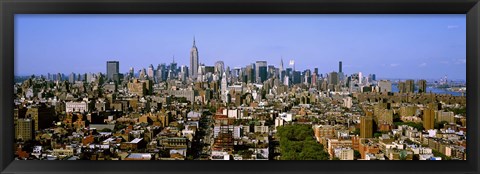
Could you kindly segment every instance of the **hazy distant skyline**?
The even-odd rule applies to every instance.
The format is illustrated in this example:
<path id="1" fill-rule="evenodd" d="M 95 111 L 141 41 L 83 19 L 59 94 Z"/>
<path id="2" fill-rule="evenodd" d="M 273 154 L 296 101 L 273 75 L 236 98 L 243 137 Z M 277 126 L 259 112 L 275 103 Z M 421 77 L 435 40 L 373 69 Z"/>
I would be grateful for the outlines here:
<path id="1" fill-rule="evenodd" d="M 153 64 L 155 68 L 161 63 L 169 64 L 174 57 L 179 66 L 184 65 L 189 66 L 189 54 L 195 37 L 199 53 L 199 62 L 213 66 L 216 61 L 222 60 L 229 68 L 244 67 L 258 60 L 265 60 L 268 64 L 278 67 L 283 56 L 284 67 L 288 66 L 289 60 L 295 60 L 295 68 L 299 70 L 319 68 L 320 74 L 338 70 L 338 61 L 343 61 L 343 71 L 347 74 L 358 72 L 365 74 L 375 74 L 380 78 L 413 78 L 438 79 L 446 75 L 451 79 L 466 79 L 466 19 L 465 14 L 431 15 L 277 15 L 102 15 L 59 15 L 17 14 L 15 18 L 15 75 L 43 74 L 60 72 L 67 74 L 71 73 L 106 72 L 106 60 L 120 60 L 120 73 L 126 73 L 130 67 L 134 67 L 135 71 Z"/>

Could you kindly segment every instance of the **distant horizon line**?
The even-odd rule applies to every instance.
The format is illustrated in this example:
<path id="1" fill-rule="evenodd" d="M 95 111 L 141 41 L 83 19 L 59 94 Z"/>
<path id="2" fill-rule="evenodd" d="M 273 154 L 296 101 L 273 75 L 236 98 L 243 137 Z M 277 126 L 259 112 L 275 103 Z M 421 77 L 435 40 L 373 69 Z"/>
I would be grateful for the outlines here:
<path id="1" fill-rule="evenodd" d="M 390 81 L 397 80 L 423 80 L 432 81 L 436 81 L 441 79 L 441 77 L 437 78 L 417 78 L 399 77 L 376 77 L 376 80 L 374 81 L 385 80 L 392 80 Z M 35 77 L 44 76 L 48 75 L 48 73 L 46 74 L 40 74 L 22 75 L 14 75 L 14 77 L 28 77 L 34 75 Z M 447 80 L 451 81 L 458 82 L 456 81 L 466 82 L 466 79 L 464 79 L 453 78 Z M 95 74 L 100 73 L 104 75 L 107 74 L 103 72 L 99 72 L 91 73 L 93 72 L 89 72 L 87 73 L 79 73 L 82 74 L 86 74 L 90 73 Z M 67 76 L 71 73 L 60 73 Z M 133 74 L 138 75 L 138 71 Z M 76 75 L 78 75 L 78 73 L 72 72 Z M 52 74 L 59 74 L 57 73 L 49 73 Z M 329 73 L 325 73 L 323 74 L 327 74 Z M 370 74 L 366 74 L 367 76 Z M 364 77 L 366 77 L 365 75 Z"/>

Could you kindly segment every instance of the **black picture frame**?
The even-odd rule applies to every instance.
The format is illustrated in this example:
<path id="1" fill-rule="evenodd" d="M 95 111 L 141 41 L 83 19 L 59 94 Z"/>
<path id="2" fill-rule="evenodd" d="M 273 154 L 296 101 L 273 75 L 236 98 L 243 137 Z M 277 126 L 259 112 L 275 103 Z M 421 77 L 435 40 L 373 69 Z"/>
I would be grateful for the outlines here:
<path id="1" fill-rule="evenodd" d="M 479 121 L 478 117 L 479 97 L 478 92 L 474 89 L 479 89 L 479 72 L 478 60 L 480 56 L 480 4 L 478 0 L 436 0 L 435 2 L 427 0 L 279 0 L 249 0 L 245 1 L 223 0 L 107 0 L 100 1 L 95 0 L 2 0 L 0 4 L 1 18 L 1 37 L 0 81 L 2 85 L 0 92 L 0 127 L 1 131 L 0 142 L 0 173 L 151 173 L 242 173 L 246 172 L 261 173 L 395 173 L 479 173 L 479 153 L 478 149 Z M 158 14 L 163 14 L 312 14 L 408 14 L 466 14 L 467 38 L 467 88 L 470 89 L 467 96 L 468 141 L 467 150 L 467 160 L 463 161 L 326 161 L 218 161 L 110 161 L 13 161 L 13 102 L 14 52 L 14 14 Z"/>

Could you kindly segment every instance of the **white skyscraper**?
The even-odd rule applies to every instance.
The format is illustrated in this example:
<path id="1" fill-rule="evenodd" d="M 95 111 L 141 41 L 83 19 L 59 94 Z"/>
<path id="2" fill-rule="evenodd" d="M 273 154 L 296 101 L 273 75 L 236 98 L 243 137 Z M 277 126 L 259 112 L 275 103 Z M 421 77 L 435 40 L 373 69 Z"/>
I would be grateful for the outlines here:
<path id="1" fill-rule="evenodd" d="M 140 79 L 144 80 L 147 75 L 147 73 L 145 69 L 146 68 L 144 68 L 140 70 L 139 73 L 139 79 Z"/>
<path id="2" fill-rule="evenodd" d="M 205 66 L 201 65 L 202 66 L 199 66 L 196 75 L 197 73 L 197 81 L 203 82 L 205 79 L 205 75 L 204 77 L 205 73 Z"/>
<path id="3" fill-rule="evenodd" d="M 295 64 L 294 60 L 290 60 L 289 63 L 289 64 L 292 68 L 294 72 L 295 70 Z"/>
<path id="4" fill-rule="evenodd" d="M 287 75 L 285 75 L 284 80 L 284 85 L 289 86 L 289 76 Z"/>
<path id="5" fill-rule="evenodd" d="M 133 77 L 134 75 L 134 68 L 132 67 L 130 67 L 129 72 L 130 77 Z"/>
<path id="6" fill-rule="evenodd" d="M 148 69 L 147 75 L 149 79 L 153 79 L 154 77 L 154 68 L 152 64 L 151 64 Z"/>
<path id="7" fill-rule="evenodd" d="M 362 84 L 362 80 L 363 76 L 362 77 L 362 72 L 360 72 L 358 73 L 359 77 L 359 84 Z"/>
<path id="8" fill-rule="evenodd" d="M 193 40 L 193 45 L 190 52 L 190 77 L 195 78 L 197 78 L 198 74 L 199 60 L 198 54 L 198 50 L 195 43 L 195 36 Z"/>
<path id="9" fill-rule="evenodd" d="M 227 78 L 225 72 L 224 72 L 222 77 L 221 84 L 221 92 L 223 101 L 226 102 L 227 100 L 227 91 L 228 93 L 227 84 Z"/>
<path id="10" fill-rule="evenodd" d="M 214 68 L 214 72 L 219 75 L 220 75 L 224 74 L 224 70 L 225 70 L 224 66 L 224 62 L 222 61 L 217 61 L 215 64 Z"/>

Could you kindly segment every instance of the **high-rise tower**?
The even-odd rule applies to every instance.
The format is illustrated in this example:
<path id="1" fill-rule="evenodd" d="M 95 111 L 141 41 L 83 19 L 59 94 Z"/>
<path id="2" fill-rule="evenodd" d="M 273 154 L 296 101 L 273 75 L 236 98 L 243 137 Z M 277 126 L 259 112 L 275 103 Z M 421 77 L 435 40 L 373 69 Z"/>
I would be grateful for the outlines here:
<path id="1" fill-rule="evenodd" d="M 190 73 L 190 77 L 195 78 L 197 77 L 198 73 L 199 60 L 198 55 L 198 50 L 195 43 L 195 36 L 193 39 L 193 45 L 190 52 Z"/>
<path id="2" fill-rule="evenodd" d="M 418 93 L 426 93 L 426 86 L 427 88 L 426 84 L 426 80 L 421 79 L 423 80 L 418 80 Z"/>
<path id="3" fill-rule="evenodd" d="M 263 81 L 265 81 L 267 77 L 267 61 L 256 61 L 255 68 L 256 75 L 255 76 L 255 81 L 258 83 L 263 83 Z"/>
<path id="4" fill-rule="evenodd" d="M 363 116 L 361 117 L 360 118 L 360 138 L 372 138 L 373 136 L 373 118 L 370 116 Z"/>
<path id="5" fill-rule="evenodd" d="M 427 130 L 434 129 L 434 125 L 435 121 L 434 122 L 435 111 L 431 108 L 425 108 L 423 111 L 423 117 L 422 122 L 423 120 L 423 126 L 425 130 Z"/>
<path id="6" fill-rule="evenodd" d="M 223 76 L 224 71 L 225 73 L 225 67 L 223 66 L 225 66 L 223 61 L 217 61 L 215 64 L 214 69 L 214 73 L 215 73 L 221 76 L 222 78 Z"/>
<path id="7" fill-rule="evenodd" d="M 281 58 L 280 67 L 279 65 L 279 70 L 282 71 L 284 70 L 283 59 L 284 58 Z"/>
<path id="8" fill-rule="evenodd" d="M 339 61 L 339 73 L 342 73 L 342 61 Z"/>
<path id="9" fill-rule="evenodd" d="M 221 84 L 221 90 L 222 100 L 225 102 L 227 102 L 227 95 L 228 91 L 227 90 L 227 80 L 226 73 L 224 72 L 222 77 Z"/>
<path id="10" fill-rule="evenodd" d="M 119 61 L 107 61 L 107 80 L 110 80 L 115 81 L 114 76 L 118 76 L 119 72 Z"/>

